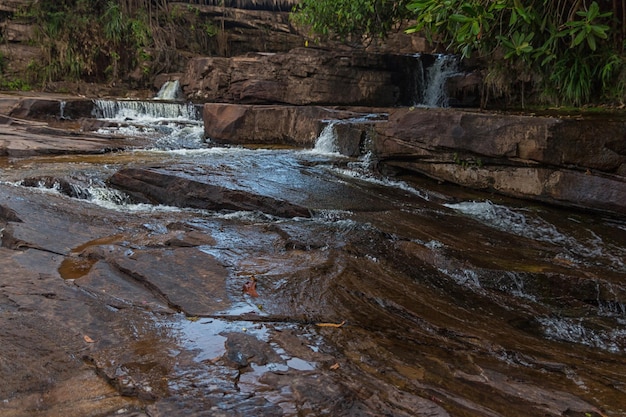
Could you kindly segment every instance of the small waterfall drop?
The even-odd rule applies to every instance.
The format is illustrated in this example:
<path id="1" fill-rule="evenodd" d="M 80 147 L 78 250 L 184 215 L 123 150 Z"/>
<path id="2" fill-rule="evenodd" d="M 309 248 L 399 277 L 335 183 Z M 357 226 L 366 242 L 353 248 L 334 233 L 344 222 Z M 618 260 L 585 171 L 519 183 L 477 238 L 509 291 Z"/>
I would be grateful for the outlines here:
<path id="1" fill-rule="evenodd" d="M 106 120 L 110 126 L 97 131 L 102 134 L 121 135 L 128 137 L 153 137 L 155 148 L 165 150 L 202 148 L 206 146 L 203 135 L 204 129 L 200 111 L 193 103 L 178 103 L 159 100 L 144 101 L 124 100 L 94 100 L 93 116 L 99 119 Z"/>
<path id="2" fill-rule="evenodd" d="M 157 94 L 155 99 L 160 100 L 179 100 L 183 99 L 183 93 L 181 89 L 180 84 L 178 80 L 171 80 L 165 82 Z"/>
<path id="3" fill-rule="evenodd" d="M 329 121 L 320 134 L 316 141 L 315 146 L 313 150 L 316 152 L 329 154 L 330 153 L 339 153 L 339 148 L 337 142 L 337 134 L 335 129 L 335 125 L 339 122 L 335 120 L 333 121 Z"/>
<path id="4" fill-rule="evenodd" d="M 415 71 L 415 105 L 422 107 L 448 107 L 449 103 L 446 88 L 447 80 L 451 77 L 460 74 L 459 65 L 460 62 L 458 56 L 440 54 L 435 56 L 434 62 L 430 65 L 425 67 L 422 62 L 421 55 L 415 56 L 420 62 Z"/>
<path id="5" fill-rule="evenodd" d="M 59 118 L 62 120 L 66 119 L 65 112 L 65 110 L 67 103 L 65 100 L 61 100 L 59 104 L 60 108 L 59 109 Z"/>
<path id="6" fill-rule="evenodd" d="M 94 116 L 98 118 L 122 121 L 148 119 L 156 120 L 161 119 L 200 121 L 199 112 L 193 104 L 189 103 L 184 104 L 155 101 L 108 100 L 100 99 L 94 100 Z"/>

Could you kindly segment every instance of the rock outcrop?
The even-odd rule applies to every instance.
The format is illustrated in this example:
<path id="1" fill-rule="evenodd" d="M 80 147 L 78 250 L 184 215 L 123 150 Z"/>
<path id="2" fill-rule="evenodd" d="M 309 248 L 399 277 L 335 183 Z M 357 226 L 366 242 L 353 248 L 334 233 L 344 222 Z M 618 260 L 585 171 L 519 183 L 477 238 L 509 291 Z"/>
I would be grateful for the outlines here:
<path id="1" fill-rule="evenodd" d="M 594 118 L 563 118 L 492 114 L 444 109 L 398 109 L 391 112 L 388 123 L 377 125 L 373 148 L 382 165 L 421 173 L 437 179 L 475 188 L 490 190 L 517 197 L 536 199 L 552 203 L 626 213 L 626 121 Z"/>
<path id="2" fill-rule="evenodd" d="M 401 55 L 372 54 L 361 51 L 328 51 L 311 48 L 297 48 L 286 53 L 272 54 L 255 53 L 231 58 L 209 57 L 197 57 L 192 59 L 181 79 L 181 85 L 186 96 L 194 100 L 209 102 L 253 103 L 270 104 L 280 103 L 298 105 L 343 105 L 380 107 L 411 104 L 413 92 L 404 90 L 413 74 L 412 70 L 415 66 L 415 58 Z"/>
<path id="3" fill-rule="evenodd" d="M 236 144 L 276 144 L 303 147 L 312 147 L 320 133 L 330 120 L 344 120 L 362 116 L 362 114 L 354 111 L 340 110 L 316 106 L 245 105 L 238 105 L 218 103 L 208 103 L 203 106 L 203 113 L 205 132 L 205 136 L 215 143 Z M 359 152 L 346 150 L 342 153 L 354 156 Z M 356 135 L 361 136 L 360 129 Z"/>
<path id="4" fill-rule="evenodd" d="M 123 190 L 130 195 L 137 201 L 175 206 L 212 210 L 229 210 L 233 211 L 246 210 L 258 210 L 268 214 L 280 217 L 310 217 L 311 213 L 307 208 L 285 201 L 241 190 L 231 189 L 196 180 L 184 178 L 183 174 L 164 170 L 127 168 L 116 172 L 109 180 L 110 184 Z"/>
<path id="5" fill-rule="evenodd" d="M 626 120 L 606 116 L 584 117 L 544 117 L 478 112 L 454 109 L 422 109 L 396 108 L 378 109 L 378 119 L 362 112 L 367 109 L 341 110 L 312 106 L 258 106 L 208 103 L 204 105 L 205 134 L 215 142 L 235 144 L 279 144 L 312 147 L 322 131 L 332 120 L 339 121 L 333 128 L 338 152 L 355 157 L 371 150 L 381 170 L 391 175 L 401 172 L 411 172 L 473 188 L 493 191 L 512 196 L 568 206 L 626 214 Z"/>

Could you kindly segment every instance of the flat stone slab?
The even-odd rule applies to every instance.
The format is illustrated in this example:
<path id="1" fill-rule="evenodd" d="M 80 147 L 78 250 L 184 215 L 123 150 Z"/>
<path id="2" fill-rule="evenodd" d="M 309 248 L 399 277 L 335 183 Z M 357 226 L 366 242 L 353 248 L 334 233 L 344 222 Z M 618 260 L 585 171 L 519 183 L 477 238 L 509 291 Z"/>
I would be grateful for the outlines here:
<path id="1" fill-rule="evenodd" d="M 495 191 L 507 195 L 567 206 L 626 214 L 626 121 L 617 116 L 568 118 L 560 117 L 540 117 L 524 115 L 484 113 L 452 109 L 398 109 L 391 112 L 387 123 L 378 124 L 373 142 L 374 151 L 384 165 L 409 171 L 418 172 L 437 179 L 473 188 Z"/>
<path id="2" fill-rule="evenodd" d="M 311 217 L 310 211 L 305 207 L 271 197 L 240 190 L 231 189 L 201 181 L 182 177 L 166 170 L 130 168 L 126 168 L 119 171 L 109 178 L 110 184 L 123 190 L 138 200 L 180 207 L 186 207 L 213 210 L 233 210 L 238 211 L 257 210 L 280 217 Z"/>
<path id="3" fill-rule="evenodd" d="M 67 131 L 51 128 L 44 123 L 24 121 L 4 117 L 0 119 L 0 156 L 21 157 L 40 155 L 87 154 L 98 154 L 130 147 L 130 143 L 124 140 L 96 136 L 95 134 L 86 135 L 79 133 L 72 134 Z"/>
<path id="4" fill-rule="evenodd" d="M 118 269 L 133 278 L 163 297 L 170 305 L 190 316 L 208 316 L 224 310 L 230 306 L 226 290 L 226 279 L 229 274 L 228 270 L 212 256 L 203 252 L 196 248 L 178 248 L 162 250 L 144 250 L 134 251 L 129 255 L 108 260 Z"/>

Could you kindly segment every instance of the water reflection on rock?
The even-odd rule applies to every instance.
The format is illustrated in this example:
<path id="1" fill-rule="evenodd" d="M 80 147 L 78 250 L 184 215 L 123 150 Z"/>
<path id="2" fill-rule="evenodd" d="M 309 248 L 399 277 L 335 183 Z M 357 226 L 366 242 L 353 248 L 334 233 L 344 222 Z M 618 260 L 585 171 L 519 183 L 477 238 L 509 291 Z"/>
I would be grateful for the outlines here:
<path id="1" fill-rule="evenodd" d="M 621 219 L 538 206 L 408 178 L 398 183 L 363 172 L 357 160 L 306 151 L 216 148 L 181 152 L 123 152 L 117 155 L 21 159 L 2 164 L 0 191 L 1 252 L 0 319 L 5 330 L 0 374 L 11 382 L 0 386 L 0 398 L 11 415 L 87 415 L 88 405 L 105 415 L 318 416 L 421 416 L 616 416 L 626 413 L 624 356 L 626 349 L 625 283 L 626 223 Z M 288 201 L 311 210 L 311 217 L 278 216 L 259 210 L 202 210 L 117 200 L 107 202 L 51 190 L 17 185 L 25 178 L 57 178 L 88 189 L 127 165 L 159 171 L 160 175 L 189 179 Z M 62 396 L 63 385 L 86 374 L 106 383 L 108 391 L 94 383 L 76 386 L 73 399 Z M 257 298 L 241 291 L 251 275 L 257 277 Z M 72 412 L 77 397 L 90 400 Z M 49 401 L 44 409 L 36 408 L 42 398 Z M 101 392 L 102 397 L 88 396 L 91 389 Z M 340 327 L 317 325 L 346 322 Z M 86 345 L 84 335 L 95 341 Z"/>

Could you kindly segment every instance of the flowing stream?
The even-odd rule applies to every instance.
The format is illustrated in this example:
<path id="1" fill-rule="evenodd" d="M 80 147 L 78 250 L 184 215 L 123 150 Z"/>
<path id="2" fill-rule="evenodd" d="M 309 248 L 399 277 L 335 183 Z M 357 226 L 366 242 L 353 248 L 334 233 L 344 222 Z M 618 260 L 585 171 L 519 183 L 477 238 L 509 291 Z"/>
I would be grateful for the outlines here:
<path id="1" fill-rule="evenodd" d="M 370 170 L 370 161 L 337 155 L 332 124 L 322 132 L 315 149 L 271 149 L 216 146 L 202 137 L 202 126 L 195 106 L 169 102 L 98 101 L 99 117 L 112 123 L 99 133 L 151 139 L 152 147 L 98 156 L 66 156 L 17 159 L 10 161 L 11 169 L 0 169 L 1 181 L 21 185 L 25 179 L 44 176 L 69 179 L 76 189 L 72 196 L 122 213 L 159 213 L 159 219 L 146 223 L 156 235 L 163 226 L 163 216 L 183 216 L 186 222 L 211 234 L 217 244 L 201 248 L 232 269 L 232 274 L 253 273 L 259 278 L 261 298 L 253 303 L 244 300 L 233 304 L 226 314 L 262 308 L 262 314 L 294 317 L 290 331 L 299 330 L 304 344 L 333 355 L 341 366 L 333 376 L 342 387 L 356 387 L 370 394 L 364 405 L 384 391 L 387 407 L 380 415 L 525 416 L 535 415 L 610 416 L 626 415 L 626 220 L 597 214 L 572 211 L 465 190 L 415 177 L 387 179 Z M 279 219 L 256 212 L 214 212 L 141 204 L 105 184 L 108 176 L 124 166 L 160 166 L 178 170 L 191 178 L 210 178 L 214 183 L 283 199 L 310 207 L 312 219 Z M 245 326 L 267 341 L 267 327 L 217 320 L 193 322 L 182 320 L 177 328 L 184 347 L 195 351 L 199 362 L 224 354 L 224 328 Z M 240 378 L 239 389 L 250 393 L 288 369 L 311 372 L 326 365 L 313 358 L 289 357 L 285 363 L 260 365 Z M 267 249 L 273 245 L 255 230 L 280 230 L 293 236 L 282 250 Z M 299 321 L 346 322 L 343 329 L 300 327 Z M 273 392 L 285 415 L 296 415 L 285 399 L 290 393 Z M 61 192 L 58 184 L 41 182 L 38 192 Z M 409 402 L 408 394 L 425 400 Z"/>

